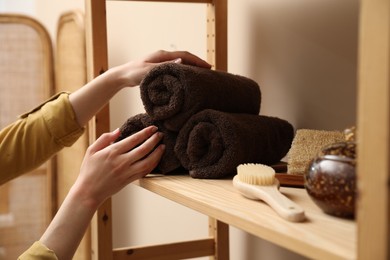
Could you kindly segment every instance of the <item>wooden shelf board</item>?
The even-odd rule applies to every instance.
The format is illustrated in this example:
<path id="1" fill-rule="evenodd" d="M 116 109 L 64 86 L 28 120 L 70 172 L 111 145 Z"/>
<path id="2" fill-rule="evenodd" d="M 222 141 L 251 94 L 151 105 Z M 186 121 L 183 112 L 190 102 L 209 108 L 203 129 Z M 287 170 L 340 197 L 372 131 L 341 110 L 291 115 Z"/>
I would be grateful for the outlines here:
<path id="1" fill-rule="evenodd" d="M 185 175 L 164 176 L 160 175 L 150 175 L 136 182 L 136 184 L 150 191 L 209 216 L 214 218 L 278 245 L 308 257 L 318 259 L 356 259 L 356 221 L 338 218 L 324 214 L 309 198 L 305 189 L 297 188 L 281 188 L 282 193 L 303 207 L 307 218 L 304 223 L 293 223 L 280 218 L 269 206 L 262 202 L 246 199 L 233 187 L 231 179 L 210 180 L 204 179 L 195 179 Z"/>

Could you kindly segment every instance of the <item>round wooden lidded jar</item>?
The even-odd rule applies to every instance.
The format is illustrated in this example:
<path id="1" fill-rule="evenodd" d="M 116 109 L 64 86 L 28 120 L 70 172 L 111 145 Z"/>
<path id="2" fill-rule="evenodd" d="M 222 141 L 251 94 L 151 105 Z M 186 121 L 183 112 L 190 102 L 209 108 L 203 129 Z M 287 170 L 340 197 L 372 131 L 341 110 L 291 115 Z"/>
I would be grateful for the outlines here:
<path id="1" fill-rule="evenodd" d="M 305 175 L 305 187 L 309 195 L 313 200 L 325 213 L 336 216 L 346 218 L 354 218 L 355 214 L 356 186 L 356 142 L 342 142 L 329 145 L 322 149 L 318 156 L 312 161 Z"/>

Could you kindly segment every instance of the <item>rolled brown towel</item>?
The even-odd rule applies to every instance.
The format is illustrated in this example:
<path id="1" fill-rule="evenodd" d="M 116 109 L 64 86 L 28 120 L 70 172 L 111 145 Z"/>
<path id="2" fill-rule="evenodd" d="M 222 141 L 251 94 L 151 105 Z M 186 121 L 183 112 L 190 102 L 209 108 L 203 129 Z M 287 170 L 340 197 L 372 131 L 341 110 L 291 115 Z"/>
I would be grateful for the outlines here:
<path id="1" fill-rule="evenodd" d="M 174 147 L 177 137 L 177 133 L 172 132 L 167 130 L 158 122 L 154 122 L 147 114 L 143 113 L 129 118 L 120 128 L 120 135 L 115 142 L 117 142 L 139 131 L 148 126 L 152 125 L 156 125 L 159 129 L 164 135 L 162 142 L 166 147 L 165 151 L 158 165 L 155 170 L 160 172 L 164 174 L 171 172 L 181 167 L 180 161 L 179 161 L 174 152 Z"/>
<path id="2" fill-rule="evenodd" d="M 190 177 L 199 178 L 222 178 L 226 176 L 235 174 L 237 165 L 244 163 L 260 163 L 270 165 L 280 161 L 285 156 L 289 149 L 294 135 L 294 131 L 292 125 L 287 121 L 274 117 L 261 116 L 257 115 L 228 113 L 212 110 L 203 110 L 190 118 L 180 131 L 175 146 L 175 152 L 184 167 L 189 170 Z"/>
<path id="3" fill-rule="evenodd" d="M 213 109 L 227 112 L 238 113 L 259 114 L 261 98 L 261 94 L 258 84 L 249 78 L 220 71 L 211 70 L 203 68 L 192 66 L 173 63 L 166 63 L 155 68 L 149 72 L 140 84 L 141 97 L 146 111 L 154 121 L 162 121 L 167 129 L 174 131 L 179 131 L 186 121 L 194 114 L 204 109 Z"/>

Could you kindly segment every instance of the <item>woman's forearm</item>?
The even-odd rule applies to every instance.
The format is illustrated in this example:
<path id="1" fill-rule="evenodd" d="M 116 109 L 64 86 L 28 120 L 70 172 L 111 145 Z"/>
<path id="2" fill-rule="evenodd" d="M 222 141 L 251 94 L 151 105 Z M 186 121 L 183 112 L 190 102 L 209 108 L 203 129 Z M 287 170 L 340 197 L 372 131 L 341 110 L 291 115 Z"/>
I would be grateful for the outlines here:
<path id="1" fill-rule="evenodd" d="M 54 251 L 58 259 L 65 260 L 71 260 L 77 248 L 86 231 L 95 211 L 96 211 L 98 205 L 93 205 L 80 200 L 79 191 L 73 186 L 58 212 L 41 238 L 40 241 L 44 245 Z"/>
<path id="2" fill-rule="evenodd" d="M 119 131 L 116 130 L 110 133 L 106 133 L 101 136 L 88 148 L 81 167 L 79 176 L 66 197 L 59 210 L 40 240 L 40 242 L 55 253 L 58 259 L 65 260 L 72 258 L 95 212 L 101 203 L 124 187 L 128 184 L 135 180 L 143 177 L 156 167 L 164 151 L 164 145 L 157 145 L 161 141 L 162 135 L 155 126 L 150 126 L 118 142 L 112 143 L 119 137 Z"/>
<path id="3" fill-rule="evenodd" d="M 123 87 L 120 83 L 120 79 L 116 77 L 116 71 L 112 69 L 94 79 L 81 88 L 74 92 L 69 95 L 69 99 L 72 106 L 76 115 L 77 120 L 80 126 L 85 126 L 90 119 L 101 109 L 105 106 L 114 95 Z"/>

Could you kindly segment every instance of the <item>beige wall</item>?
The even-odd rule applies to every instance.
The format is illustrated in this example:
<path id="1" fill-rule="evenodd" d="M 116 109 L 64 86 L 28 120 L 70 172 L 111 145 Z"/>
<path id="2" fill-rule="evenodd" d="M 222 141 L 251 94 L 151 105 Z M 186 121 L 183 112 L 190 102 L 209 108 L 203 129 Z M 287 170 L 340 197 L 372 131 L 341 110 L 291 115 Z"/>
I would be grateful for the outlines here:
<path id="1" fill-rule="evenodd" d="M 229 71 L 253 78 L 260 84 L 263 97 L 261 114 L 277 116 L 287 119 L 297 128 L 334 129 L 342 129 L 355 123 L 357 27 L 358 1 L 354 0 L 293 0 L 229 0 L 229 57 L 228 61 Z M 128 3 L 109 1 L 108 5 L 109 63 L 113 66 L 141 56 L 157 49 L 176 50 L 188 50 L 204 58 L 205 54 L 205 6 L 195 4 Z M 132 244 L 155 243 L 202 237 L 207 235 L 207 218 L 188 209 L 154 195 L 133 185 L 129 186 L 113 197 L 114 219 L 114 246 L 125 246 Z M 231 227 L 231 259 L 301 259 L 301 257 L 254 237 Z M 121 92 L 111 101 L 111 128 L 119 127 L 128 117 L 144 111 L 139 96 L 139 90 L 135 88 Z M 35 3 L 33 12 L 45 25 L 54 37 L 56 20 L 62 11 L 74 8 L 83 9 L 83 1 L 79 0 L 55 1 L 31 0 L 27 2 Z M 4 4 L 0 0 L 0 9 Z"/>

